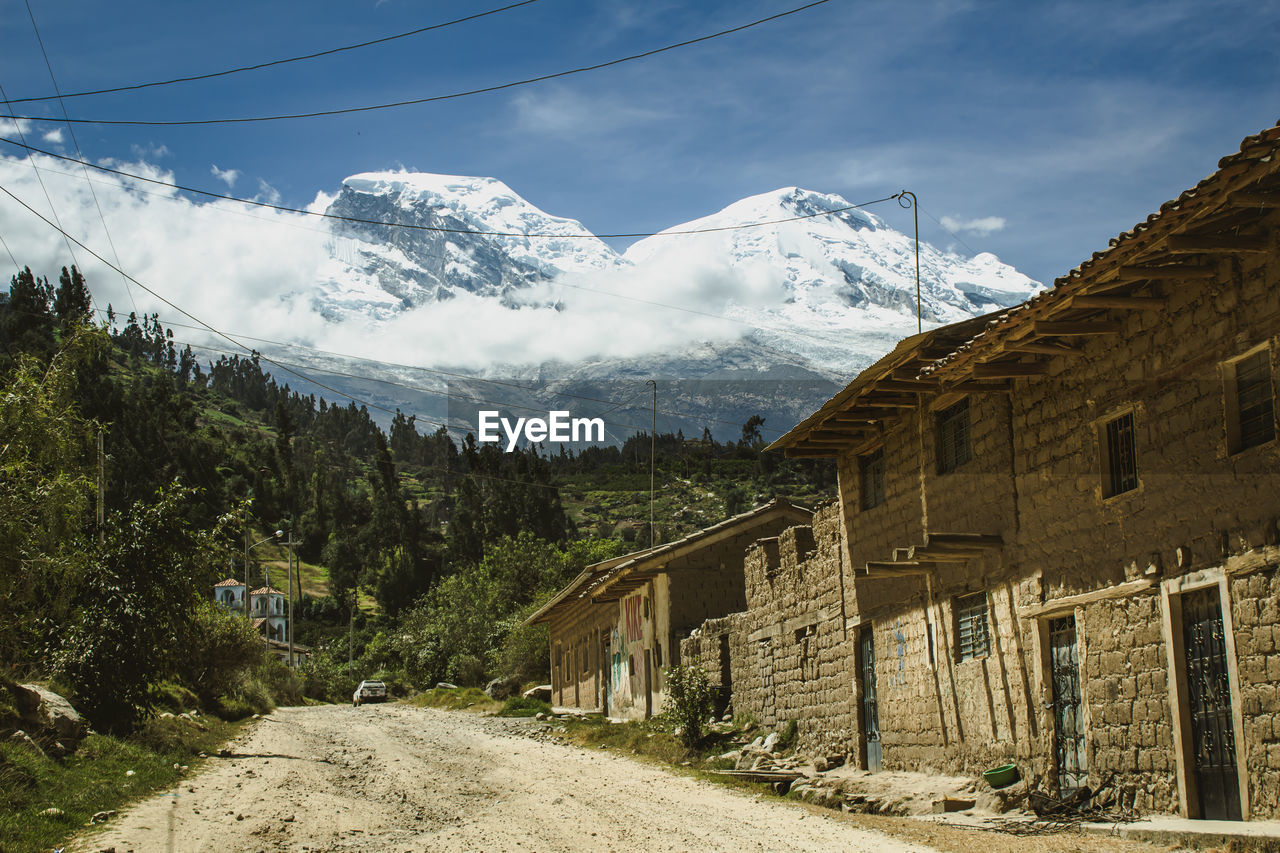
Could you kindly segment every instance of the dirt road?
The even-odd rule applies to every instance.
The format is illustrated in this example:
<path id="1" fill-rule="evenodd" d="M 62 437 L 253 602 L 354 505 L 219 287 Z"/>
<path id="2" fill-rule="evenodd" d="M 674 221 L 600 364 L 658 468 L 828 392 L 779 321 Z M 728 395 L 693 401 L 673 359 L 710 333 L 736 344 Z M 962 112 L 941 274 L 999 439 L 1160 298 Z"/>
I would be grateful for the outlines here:
<path id="1" fill-rule="evenodd" d="M 212 759 L 202 773 L 172 792 L 149 799 L 113 820 L 104 833 L 86 836 L 67 849 L 84 853 L 115 847 L 116 853 L 279 851 L 612 851 L 928 851 L 932 848 L 853 826 L 839 819 L 660 770 L 604 750 L 585 750 L 529 739 L 516 728 L 527 723 L 390 704 L 355 708 L 340 706 L 280 709 L 230 745 L 231 757 Z"/>

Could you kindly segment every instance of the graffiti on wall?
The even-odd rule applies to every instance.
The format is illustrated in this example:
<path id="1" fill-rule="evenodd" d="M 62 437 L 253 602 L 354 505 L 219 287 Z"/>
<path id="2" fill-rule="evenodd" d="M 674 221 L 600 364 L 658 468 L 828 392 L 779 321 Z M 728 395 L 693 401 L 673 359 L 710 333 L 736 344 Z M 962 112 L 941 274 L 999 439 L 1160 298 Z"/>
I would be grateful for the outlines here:
<path id="1" fill-rule="evenodd" d="M 626 642 L 638 642 L 643 640 L 643 623 L 642 596 L 637 595 L 624 600 Z"/>

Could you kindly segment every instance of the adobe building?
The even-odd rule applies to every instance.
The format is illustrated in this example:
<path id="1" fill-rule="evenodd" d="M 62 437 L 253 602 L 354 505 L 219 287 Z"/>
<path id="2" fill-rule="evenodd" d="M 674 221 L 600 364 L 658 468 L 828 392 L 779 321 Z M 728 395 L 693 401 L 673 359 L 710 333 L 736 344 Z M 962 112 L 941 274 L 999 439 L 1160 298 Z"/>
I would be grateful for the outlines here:
<path id="1" fill-rule="evenodd" d="M 735 711 L 799 723 L 802 742 L 848 752 L 863 766 L 974 773 L 1013 760 L 1034 783 L 1061 793 L 1111 780 L 1126 806 L 1199 818 L 1276 818 L 1280 808 L 1280 626 L 1280 468 L 1274 367 L 1280 342 L 1280 291 L 1276 225 L 1280 218 L 1280 126 L 1248 138 L 1213 174 L 1124 234 L 1042 294 L 1012 309 L 910 338 L 772 446 L 792 456 L 836 458 L 839 474 L 838 501 L 819 510 L 812 525 L 755 545 L 745 561 L 748 606 L 739 614 L 708 623 L 684 644 L 684 654 L 731 681 Z"/>
<path id="2" fill-rule="evenodd" d="M 743 560 L 747 547 L 756 540 L 810 520 L 811 512 L 780 498 L 679 540 L 590 566 L 523 623 L 549 625 L 553 706 L 603 714 L 616 718 L 643 719 L 660 712 L 665 698 L 665 668 L 680 664 L 680 641 L 705 620 L 745 608 Z"/>

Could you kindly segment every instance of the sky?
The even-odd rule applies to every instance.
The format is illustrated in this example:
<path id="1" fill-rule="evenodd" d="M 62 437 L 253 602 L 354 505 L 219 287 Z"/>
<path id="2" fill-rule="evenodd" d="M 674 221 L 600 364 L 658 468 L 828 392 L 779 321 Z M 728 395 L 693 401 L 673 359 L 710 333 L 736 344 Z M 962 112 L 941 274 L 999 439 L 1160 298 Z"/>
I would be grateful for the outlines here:
<path id="1" fill-rule="evenodd" d="M 30 144 L 215 191 L 303 208 L 356 172 L 396 169 L 497 177 L 543 211 L 579 220 L 594 233 L 657 231 L 714 212 L 743 197 L 795 185 L 863 202 L 909 188 L 920 199 L 922 238 L 965 254 L 989 251 L 1038 281 L 1050 283 L 1208 173 L 1247 136 L 1280 119 L 1279 5 L 1253 2 L 884 2 L 829 0 L 821 5 L 739 33 L 609 68 L 465 98 L 346 115 L 271 122 L 162 127 L 62 124 L 57 101 L 12 104 Z M 170 121 L 280 114 L 362 106 L 481 88 L 607 61 L 715 32 L 801 6 L 805 0 L 597 0 L 539 0 L 498 14 L 359 50 L 210 80 L 63 101 L 72 118 Z M 31 5 L 59 90 L 67 93 L 218 71 L 374 39 L 496 8 L 505 2 L 374 0 L 187 3 L 65 1 Z M 178 201 L 170 192 L 121 198 L 119 187 L 95 175 L 95 200 L 82 176 L 51 174 L 42 190 L 15 149 L 0 143 L 0 177 L 48 217 L 47 191 L 68 227 L 107 257 L 113 241 L 133 273 L 177 301 L 206 308 L 231 327 L 288 336 L 290 312 L 277 310 L 267 323 L 258 295 L 293 274 L 291 252 L 315 244 L 315 232 L 295 223 L 267 243 L 250 239 L 273 215 Z M 53 85 L 25 4 L 0 0 L 1 85 L 9 99 L 52 95 Z M 0 233 L 15 261 L 54 275 L 68 253 L 32 215 L 0 196 Z M 100 270 L 90 276 L 98 302 L 125 302 L 120 284 Z M 909 232 L 911 212 L 883 206 L 874 210 L 893 227 Z M 13 122 L 0 119 L 4 138 L 15 138 Z"/>

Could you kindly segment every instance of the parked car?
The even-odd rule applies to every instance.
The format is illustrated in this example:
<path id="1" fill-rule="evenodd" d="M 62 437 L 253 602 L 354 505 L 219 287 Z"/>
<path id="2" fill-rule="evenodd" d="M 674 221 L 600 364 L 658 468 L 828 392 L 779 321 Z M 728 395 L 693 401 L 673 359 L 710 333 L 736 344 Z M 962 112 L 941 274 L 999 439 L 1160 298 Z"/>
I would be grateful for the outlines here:
<path id="1" fill-rule="evenodd" d="M 374 680 L 363 680 L 353 693 L 353 707 L 369 702 L 385 702 L 389 696 L 385 682 Z"/>

